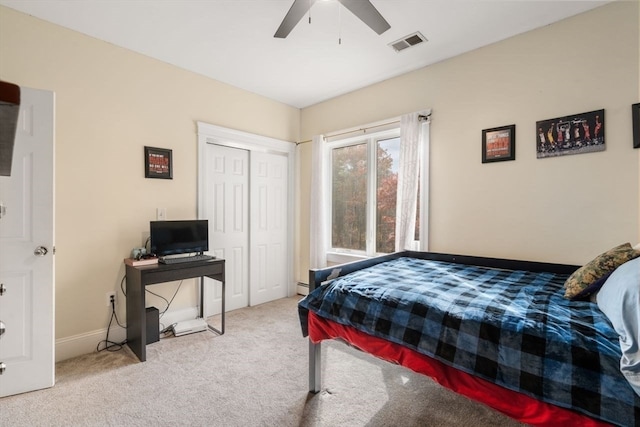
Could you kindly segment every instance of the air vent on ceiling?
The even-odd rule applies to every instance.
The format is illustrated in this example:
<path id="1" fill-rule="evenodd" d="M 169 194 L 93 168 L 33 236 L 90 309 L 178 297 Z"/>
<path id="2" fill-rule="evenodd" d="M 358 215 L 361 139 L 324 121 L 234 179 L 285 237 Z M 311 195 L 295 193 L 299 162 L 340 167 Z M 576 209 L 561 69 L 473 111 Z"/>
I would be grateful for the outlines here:
<path id="1" fill-rule="evenodd" d="M 408 48 L 419 44 L 428 41 L 420 32 L 416 32 L 393 42 L 389 44 L 397 53 Z"/>

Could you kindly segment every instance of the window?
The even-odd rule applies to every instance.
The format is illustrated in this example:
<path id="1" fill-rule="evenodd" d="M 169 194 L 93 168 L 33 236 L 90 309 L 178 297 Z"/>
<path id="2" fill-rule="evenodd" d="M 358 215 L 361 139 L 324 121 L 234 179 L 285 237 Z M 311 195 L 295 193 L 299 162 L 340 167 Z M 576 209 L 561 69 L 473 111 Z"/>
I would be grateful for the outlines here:
<path id="1" fill-rule="evenodd" d="M 330 243 L 333 252 L 345 252 L 366 255 L 374 255 L 378 253 L 389 253 L 395 251 L 396 203 L 400 141 L 399 128 L 353 139 L 329 142 L 329 165 L 331 185 L 330 205 Z"/>
<path id="2" fill-rule="evenodd" d="M 392 253 L 395 249 L 396 208 L 397 194 L 398 170 L 400 143 L 400 137 L 377 141 L 376 148 L 376 221 L 376 243 L 375 252 L 386 253 Z"/>
<path id="3" fill-rule="evenodd" d="M 333 264 L 351 261 L 394 251 L 396 247 L 413 250 L 428 250 L 429 150 L 430 110 L 405 114 L 398 118 L 338 132 L 330 136 L 318 135 L 313 136 L 312 152 L 310 218 L 310 267 L 320 268 Z"/>

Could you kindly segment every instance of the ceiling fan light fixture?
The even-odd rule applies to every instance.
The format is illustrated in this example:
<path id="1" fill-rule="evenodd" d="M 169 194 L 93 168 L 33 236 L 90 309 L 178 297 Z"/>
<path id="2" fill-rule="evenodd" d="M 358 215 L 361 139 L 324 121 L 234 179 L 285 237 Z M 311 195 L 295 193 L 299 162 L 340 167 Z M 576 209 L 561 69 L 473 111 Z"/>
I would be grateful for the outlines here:
<path id="1" fill-rule="evenodd" d="M 336 0 L 379 35 L 390 29 L 390 25 L 369 0 Z M 309 11 L 311 7 L 317 0 L 294 0 L 293 4 L 274 35 L 275 38 L 286 38 L 301 19 L 303 15 Z"/>
<path id="2" fill-rule="evenodd" d="M 414 33 L 413 33 L 406 36 L 390 43 L 389 44 L 397 53 L 406 49 L 422 43 L 428 41 L 419 31 Z"/>

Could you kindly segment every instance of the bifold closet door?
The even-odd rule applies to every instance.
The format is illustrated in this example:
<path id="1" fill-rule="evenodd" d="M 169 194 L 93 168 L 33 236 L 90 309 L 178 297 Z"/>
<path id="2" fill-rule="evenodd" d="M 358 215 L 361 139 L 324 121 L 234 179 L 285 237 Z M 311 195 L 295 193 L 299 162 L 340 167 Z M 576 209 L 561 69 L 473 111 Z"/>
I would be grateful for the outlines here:
<path id="1" fill-rule="evenodd" d="M 252 151 L 250 155 L 250 217 L 249 221 L 250 233 L 250 306 L 260 304 L 287 296 L 287 272 L 288 264 L 287 259 L 288 253 L 287 230 L 288 188 L 288 159 L 285 155 L 256 151 Z"/>
<path id="2" fill-rule="evenodd" d="M 249 302 L 248 278 L 249 270 L 249 150 L 207 144 L 206 154 L 205 178 L 203 191 L 204 217 L 209 220 L 209 252 L 219 258 L 225 258 L 226 292 L 226 312 L 247 306 Z M 215 285 L 211 279 L 205 280 L 206 315 L 220 312 L 220 286 Z"/>
<path id="3" fill-rule="evenodd" d="M 286 154 L 255 150 L 247 150 L 209 143 L 206 148 L 205 179 L 203 186 L 203 217 L 209 220 L 210 253 L 226 260 L 226 310 L 229 311 L 247 306 L 260 304 L 287 296 L 288 259 L 289 249 L 288 245 L 289 171 L 289 159 Z M 205 315 L 220 313 L 221 291 L 219 286 L 215 286 L 209 278 L 205 280 Z"/>

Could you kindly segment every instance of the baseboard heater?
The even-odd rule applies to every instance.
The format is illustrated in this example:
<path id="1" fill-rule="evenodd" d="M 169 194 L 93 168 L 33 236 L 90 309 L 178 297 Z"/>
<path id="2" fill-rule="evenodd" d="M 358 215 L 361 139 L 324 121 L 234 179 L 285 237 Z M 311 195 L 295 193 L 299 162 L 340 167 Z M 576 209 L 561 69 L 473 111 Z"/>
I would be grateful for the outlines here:
<path id="1" fill-rule="evenodd" d="M 201 318 L 191 320 L 183 321 L 176 323 L 173 327 L 174 334 L 176 337 L 188 334 L 205 331 L 207 330 L 207 324 L 205 320 Z"/>

